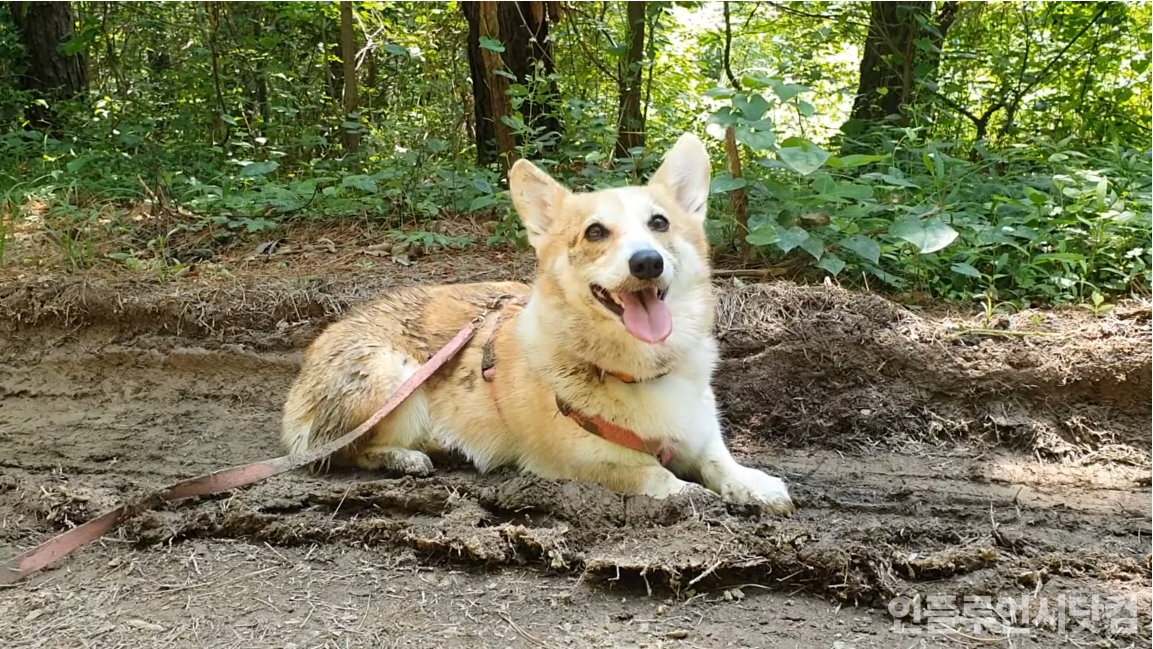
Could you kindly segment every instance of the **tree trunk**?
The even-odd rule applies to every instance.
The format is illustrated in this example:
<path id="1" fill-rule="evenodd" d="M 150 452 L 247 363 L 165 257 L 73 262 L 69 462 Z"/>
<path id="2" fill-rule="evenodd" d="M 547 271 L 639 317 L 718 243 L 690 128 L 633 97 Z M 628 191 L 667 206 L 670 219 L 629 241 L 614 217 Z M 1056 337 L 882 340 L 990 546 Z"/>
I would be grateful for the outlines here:
<path id="1" fill-rule="evenodd" d="M 857 120 L 870 121 L 879 120 L 891 115 L 900 115 L 902 124 L 908 120 L 904 107 L 912 103 L 915 97 L 918 50 L 914 41 L 929 34 L 920 28 L 917 21 L 918 15 L 928 16 L 931 2 L 921 1 L 886 2 L 874 0 L 871 4 L 871 12 L 867 39 L 861 61 L 859 86 L 851 117 Z"/>
<path id="2" fill-rule="evenodd" d="M 485 167 L 496 160 L 496 151 L 493 145 L 495 138 L 495 131 L 493 123 L 489 89 L 486 81 L 487 75 L 482 50 L 479 45 L 480 31 L 479 2 L 473 1 L 460 2 L 469 27 L 466 47 L 472 88 L 474 118 L 473 122 L 478 164 Z"/>
<path id="3" fill-rule="evenodd" d="M 369 91 L 366 104 L 369 109 L 373 108 L 379 104 L 377 100 L 379 93 L 377 87 L 379 71 L 379 65 L 375 51 L 375 49 L 370 49 L 366 52 L 367 66 L 366 81 L 365 86 Z"/>
<path id="4" fill-rule="evenodd" d="M 56 102 L 77 97 L 88 88 L 88 80 L 83 58 L 79 53 L 65 53 L 61 47 L 70 42 L 74 34 L 75 20 L 70 2 L 31 2 L 9 1 L 9 9 L 26 53 L 26 71 L 20 76 L 20 88 L 32 93 L 38 99 L 43 99 L 48 106 L 36 104 L 27 107 L 26 116 L 32 127 L 50 129 L 56 126 Z"/>
<path id="5" fill-rule="evenodd" d="M 755 248 L 748 242 L 747 238 L 750 233 L 748 222 L 748 202 L 745 188 L 737 188 L 731 192 L 731 201 L 735 220 L 737 225 L 735 235 L 744 261 L 749 262 L 755 258 Z M 734 127 L 730 126 L 725 130 L 725 149 L 730 175 L 735 179 L 743 179 L 743 173 L 738 144 Z"/>
<path id="6" fill-rule="evenodd" d="M 326 69 L 326 78 L 327 82 L 325 90 L 328 99 L 334 104 L 342 105 L 343 87 L 343 67 L 340 49 L 340 42 L 339 33 L 335 38 L 331 38 L 332 21 L 327 15 L 323 15 L 318 18 L 320 25 L 319 48 L 322 53 L 322 62 Z"/>
<path id="7" fill-rule="evenodd" d="M 491 119 L 496 139 L 499 158 L 506 173 L 517 157 L 516 142 L 512 131 L 504 118 L 511 117 L 513 113 L 508 92 L 509 86 L 508 79 L 500 73 L 505 69 L 500 55 L 490 49 L 481 48 L 482 60 L 486 71 L 484 82 L 489 91 L 489 104 L 492 110 Z M 478 3 L 479 35 L 481 39 L 499 40 L 500 28 L 499 3 L 491 0 L 482 0 Z"/>
<path id="8" fill-rule="evenodd" d="M 645 136 L 644 119 L 641 109 L 641 97 L 645 34 L 646 3 L 642 1 L 627 2 L 627 18 L 629 26 L 629 47 L 620 69 L 620 85 L 617 138 L 615 154 L 618 159 L 632 156 L 631 149 L 645 147 Z"/>
<path id="9" fill-rule="evenodd" d="M 499 41 L 505 50 L 501 54 L 480 48 L 481 29 L 480 2 L 466 1 L 460 3 L 469 27 L 467 42 L 467 54 L 473 94 L 473 123 L 479 164 L 486 165 L 496 160 L 498 149 L 495 142 L 497 135 L 490 90 L 486 81 L 492 73 L 486 64 L 486 53 L 494 54 L 504 70 L 513 76 L 517 82 L 533 90 L 521 106 L 522 117 L 527 125 L 544 133 L 563 133 L 558 110 L 559 93 L 555 82 L 549 78 L 555 71 L 552 42 L 550 36 L 551 25 L 555 21 L 559 3 L 534 1 L 500 2 L 495 9 L 498 31 L 489 37 Z M 544 80 L 534 84 L 534 79 Z"/>
<path id="10" fill-rule="evenodd" d="M 538 137 L 552 133 L 557 141 L 562 131 L 558 108 L 559 90 L 555 81 L 551 79 L 555 72 L 552 40 L 550 35 L 551 25 L 560 4 L 556 2 L 522 1 L 520 2 L 499 2 L 500 15 L 501 39 L 506 49 L 502 58 L 508 71 L 514 75 L 519 83 L 528 87 L 531 91 L 522 108 L 524 122 L 533 129 L 539 129 Z"/>
<path id="11" fill-rule="evenodd" d="M 748 202 L 745 188 L 741 187 L 733 190 L 730 194 L 734 217 L 738 227 L 734 233 L 744 261 L 751 261 L 755 256 L 755 248 L 746 240 L 749 233 L 748 220 Z M 731 62 L 732 28 L 730 3 L 726 0 L 722 4 L 724 23 L 724 46 L 722 52 L 722 65 L 730 83 L 735 90 L 741 91 L 741 84 L 733 72 Z M 743 173 L 739 147 L 736 138 L 735 126 L 729 125 L 725 131 L 725 144 L 726 158 L 730 174 L 735 179 L 743 179 Z"/>
<path id="12" fill-rule="evenodd" d="M 352 3 L 347 0 L 342 0 L 340 4 L 341 22 L 340 45 L 343 81 L 343 97 L 344 121 L 353 122 L 358 106 L 358 80 L 356 70 L 356 47 L 353 23 Z M 345 151 L 354 152 L 358 149 L 360 137 L 359 130 L 342 128 L 343 139 Z"/>

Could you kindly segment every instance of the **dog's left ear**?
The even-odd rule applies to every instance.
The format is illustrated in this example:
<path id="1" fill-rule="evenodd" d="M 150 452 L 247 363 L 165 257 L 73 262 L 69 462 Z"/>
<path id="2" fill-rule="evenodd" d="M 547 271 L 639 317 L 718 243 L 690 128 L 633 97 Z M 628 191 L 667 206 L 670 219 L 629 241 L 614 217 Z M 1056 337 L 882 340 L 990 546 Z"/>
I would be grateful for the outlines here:
<path id="1" fill-rule="evenodd" d="M 684 133 L 666 156 L 661 166 L 650 181 L 650 185 L 661 185 L 671 192 L 682 209 L 703 220 L 706 214 L 711 178 L 711 165 L 706 148 L 700 139 L 694 133 Z"/>
<path id="2" fill-rule="evenodd" d="M 519 159 L 509 171 L 509 185 L 513 203 L 527 231 L 530 244 L 538 250 L 550 231 L 554 215 L 569 192 L 546 173 L 527 160 Z"/>

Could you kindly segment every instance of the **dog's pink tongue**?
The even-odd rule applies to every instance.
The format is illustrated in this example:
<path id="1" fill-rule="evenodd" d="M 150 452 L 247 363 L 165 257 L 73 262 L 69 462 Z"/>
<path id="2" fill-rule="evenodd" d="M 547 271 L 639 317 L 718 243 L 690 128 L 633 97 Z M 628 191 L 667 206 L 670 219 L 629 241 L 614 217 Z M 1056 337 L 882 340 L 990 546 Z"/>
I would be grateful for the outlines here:
<path id="1" fill-rule="evenodd" d="M 635 338 L 651 344 L 662 342 L 672 334 L 672 321 L 667 305 L 659 298 L 655 289 L 646 289 L 638 292 L 623 292 L 619 294 L 623 307 L 623 321 L 626 328 Z"/>

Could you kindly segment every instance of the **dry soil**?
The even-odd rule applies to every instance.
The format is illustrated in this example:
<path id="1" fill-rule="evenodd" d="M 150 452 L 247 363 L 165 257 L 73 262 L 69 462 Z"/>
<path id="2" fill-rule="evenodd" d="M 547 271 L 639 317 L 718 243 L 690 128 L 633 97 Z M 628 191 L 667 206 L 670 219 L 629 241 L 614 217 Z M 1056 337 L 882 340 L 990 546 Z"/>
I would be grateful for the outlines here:
<path id="1" fill-rule="evenodd" d="M 107 538 L 25 582 L 0 591 L 0 647 L 578 647 L 591 646 L 824 648 L 1150 646 L 1150 325 L 1148 304 L 1130 304 L 1098 317 L 1085 311 L 1025 312 L 988 321 L 972 314 L 913 311 L 879 297 L 826 286 L 719 282 L 722 298 L 718 330 L 725 356 L 716 381 L 730 443 L 742 461 L 785 477 L 801 508 L 797 516 L 781 520 L 698 496 L 661 502 L 503 472 L 485 476 L 451 463 L 426 480 L 359 473 L 286 475 L 224 497 L 174 503 L 136 516 Z M 476 259 L 429 256 L 408 267 L 384 263 L 332 266 L 252 259 L 226 272 L 202 270 L 168 281 L 137 275 L 7 273 L 0 285 L 0 559 L 5 559 L 146 489 L 227 466 L 277 455 L 279 409 L 307 341 L 348 307 L 398 283 L 525 278 L 532 260 L 508 253 Z M 895 597 L 1034 597 L 1030 611 L 1007 622 L 1018 632 L 976 631 L 966 620 L 950 621 L 955 633 L 929 636 L 923 624 L 898 633 L 886 606 Z M 1062 596 L 1134 596 L 1140 613 L 1136 634 L 1034 625 L 1037 603 Z"/>

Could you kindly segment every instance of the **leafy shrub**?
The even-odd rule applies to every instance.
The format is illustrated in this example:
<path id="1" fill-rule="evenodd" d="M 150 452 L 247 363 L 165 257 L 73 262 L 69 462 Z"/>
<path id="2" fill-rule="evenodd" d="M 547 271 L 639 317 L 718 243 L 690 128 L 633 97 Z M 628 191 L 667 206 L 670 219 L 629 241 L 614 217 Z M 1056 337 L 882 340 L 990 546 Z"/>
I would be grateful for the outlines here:
<path id="1" fill-rule="evenodd" d="M 1088 300 L 1092 294 L 1115 295 L 1149 291 L 1151 218 L 1150 153 L 1117 146 L 1078 151 L 1071 138 L 1057 142 L 1038 140 L 996 151 L 926 140 L 921 128 L 890 129 L 872 154 L 838 155 L 806 139 L 777 132 L 771 111 L 787 107 L 803 117 L 814 113 L 802 97 L 808 88 L 765 77 L 744 77 L 744 91 L 714 87 L 708 96 L 728 100 L 709 119 L 715 129 L 734 128 L 736 139 L 755 160 L 740 179 L 723 172 L 714 179 L 712 193 L 721 196 L 743 188 L 749 200 L 748 233 L 738 233 L 727 204 L 718 200 L 714 214 L 721 214 L 720 238 L 742 236 L 770 261 L 798 257 L 830 274 L 865 284 L 874 279 L 895 290 L 915 290 L 943 298 L 964 300 L 986 293 L 1003 300 L 1058 302 Z"/>

